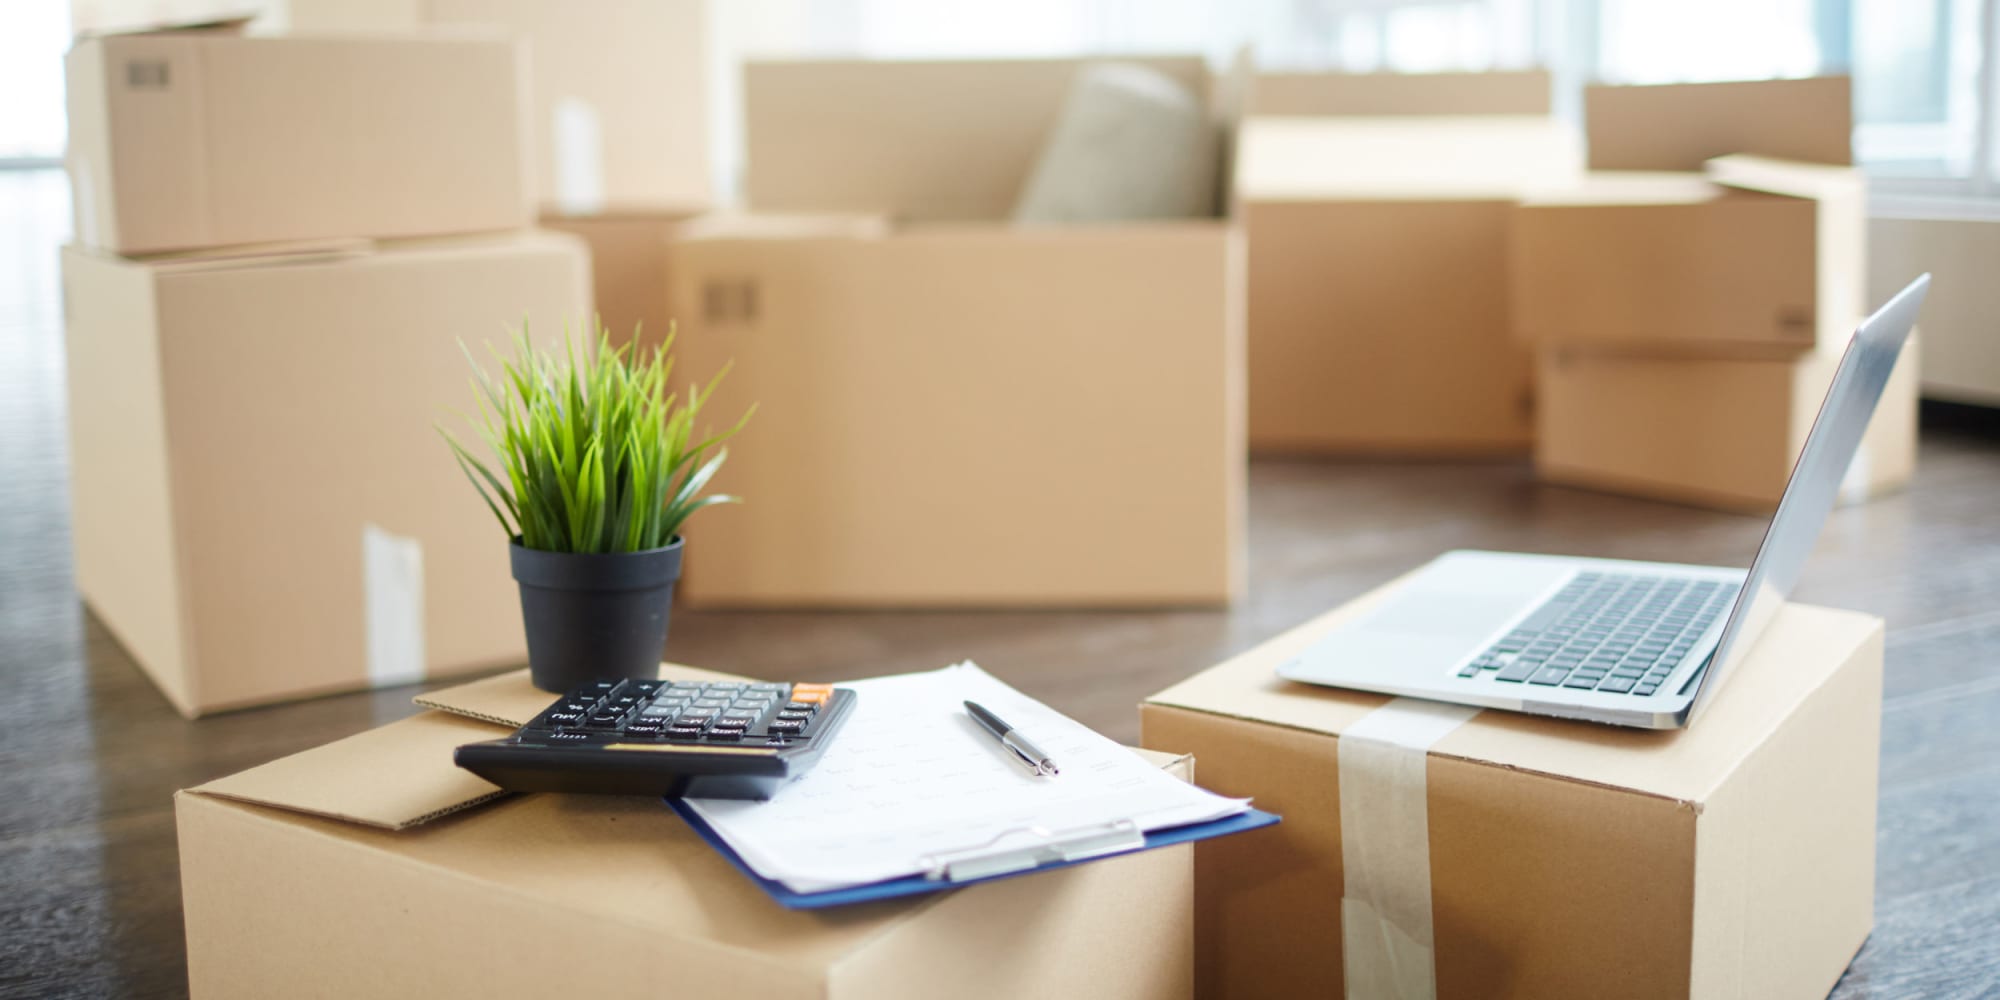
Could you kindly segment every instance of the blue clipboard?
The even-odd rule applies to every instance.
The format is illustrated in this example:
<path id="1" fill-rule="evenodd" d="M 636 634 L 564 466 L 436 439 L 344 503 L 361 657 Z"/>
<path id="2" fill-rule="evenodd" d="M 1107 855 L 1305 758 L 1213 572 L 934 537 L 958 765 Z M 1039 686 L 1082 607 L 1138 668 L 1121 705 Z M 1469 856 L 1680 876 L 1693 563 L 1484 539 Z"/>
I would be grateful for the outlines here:
<path id="1" fill-rule="evenodd" d="M 885 881 L 813 893 L 801 893 L 788 888 L 783 883 L 762 877 L 752 870 L 694 810 L 678 799 L 666 799 L 667 804 L 706 842 L 777 902 L 788 909 L 817 909 L 938 892 L 988 881 L 1028 875 L 1088 863 L 1103 858 L 1243 832 L 1273 825 L 1281 820 L 1277 815 L 1254 809 L 1218 820 L 1146 832 L 1143 846 L 1077 860 L 1055 861 L 981 878 L 954 881 L 915 875 Z"/>

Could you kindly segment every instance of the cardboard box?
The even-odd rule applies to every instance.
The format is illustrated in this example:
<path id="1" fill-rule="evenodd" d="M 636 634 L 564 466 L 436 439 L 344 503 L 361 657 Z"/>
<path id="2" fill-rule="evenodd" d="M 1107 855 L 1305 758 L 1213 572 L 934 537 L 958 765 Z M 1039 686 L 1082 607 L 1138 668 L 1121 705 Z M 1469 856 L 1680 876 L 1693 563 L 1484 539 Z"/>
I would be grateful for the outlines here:
<path id="1" fill-rule="evenodd" d="M 499 790 L 450 764 L 455 745 L 493 738 L 547 704 L 518 673 L 421 698 L 436 710 L 180 793 L 176 805 L 191 991 L 200 1000 L 286 996 L 415 996 L 479 1000 L 548 996 L 553 976 L 586 969 L 592 991 L 634 997 L 717 995 L 781 998 L 1094 997 L 1112 1000 L 1170 1000 L 1191 996 L 1193 875 L 1189 844 L 927 896 L 824 911 L 783 910 L 657 801 L 631 797 L 532 795 L 492 802 Z M 1189 775 L 1187 759 L 1152 754 L 1163 767 Z M 668 667 L 669 676 L 721 678 L 707 672 Z"/>
<path id="2" fill-rule="evenodd" d="M 1374 929 L 1405 945 L 1408 997 L 1820 997 L 1831 988 L 1871 929 L 1883 631 L 1872 616 L 1788 605 L 1710 707 L 1683 732 L 1650 732 L 1488 710 L 1442 735 L 1407 773 L 1422 779 L 1403 799 L 1368 795 L 1385 743 L 1349 736 L 1390 699 L 1281 681 L 1273 671 L 1335 625 L 1365 613 L 1390 591 L 1386 587 L 1148 699 L 1141 711 L 1145 746 L 1198 755 L 1204 787 L 1255 800 L 1286 818 L 1274 836 L 1200 845 L 1196 853 L 1197 992 L 1206 998 L 1326 995 L 1393 995 L 1350 978 L 1349 946 L 1366 954 Z M 1345 927 L 1343 913 L 1365 912 L 1349 894 L 1358 876 L 1387 891 L 1390 919 Z M 1387 843 L 1369 833 L 1385 815 L 1426 824 L 1414 838 Z M 1350 850 L 1370 852 L 1368 866 L 1356 866 Z"/>
<path id="3" fill-rule="evenodd" d="M 681 594 L 708 605 L 926 606 L 1139 606 L 1224 604 L 1241 590 L 1244 479 L 1240 235 L 1222 218 L 1108 224 L 1015 226 L 1003 222 L 1081 61 L 1029 60 L 943 63 L 752 63 L 745 72 L 752 208 L 875 214 L 717 220 L 673 246 L 670 267 L 682 372 L 692 379 L 735 365 L 712 403 L 716 420 L 759 406 L 715 484 L 747 502 L 705 514 L 688 529 L 690 556 Z M 1200 59 L 1150 61 L 1210 92 Z"/>
<path id="4" fill-rule="evenodd" d="M 528 224 L 531 194 L 520 48 L 498 36 L 248 37 L 227 33 L 185 32 L 81 38 L 66 58 L 70 136 L 68 157 L 77 241 L 88 248 L 127 254 L 342 237 L 402 237 L 516 228 Z"/>
<path id="5" fill-rule="evenodd" d="M 711 176 L 710 12 L 706 0 L 425 0 L 423 19 L 431 25 L 493 25 L 515 32 L 525 41 L 529 56 L 537 199 L 544 213 L 625 216 L 663 211 L 684 213 L 708 206 L 714 198 Z"/>
<path id="6" fill-rule="evenodd" d="M 1526 343 L 1617 348 L 1687 356 L 1788 358 L 1820 348 L 1837 351 L 1845 344 L 1853 317 L 1862 313 L 1866 276 L 1865 180 L 1858 169 L 1731 155 L 1709 161 L 1703 174 L 1596 174 L 1572 188 L 1540 192 L 1522 202 L 1513 221 L 1511 310 L 1515 334 Z"/>
<path id="7" fill-rule="evenodd" d="M 1818 164 L 1852 165 L 1852 104 L 1850 79 L 1842 75 L 1807 79 L 1663 85 L 1594 85 L 1584 88 L 1585 123 L 1589 144 L 1589 169 L 1596 171 L 1697 171 L 1714 157 L 1741 153 Z"/>
<path id="8" fill-rule="evenodd" d="M 637 343 L 645 347 L 661 343 L 674 326 L 668 279 L 669 243 L 691 217 L 687 213 L 661 212 L 582 216 L 545 214 L 540 221 L 543 228 L 575 235 L 588 244 L 591 260 L 593 294 L 598 317 L 616 341 L 630 340 L 638 332 Z"/>
<path id="9" fill-rule="evenodd" d="M 1070 59 L 922 61 L 751 61 L 743 67 L 746 205 L 757 212 L 794 213 L 845 212 L 884 215 L 896 221 L 994 221 L 1008 218 L 1059 115 L 1072 81 L 1086 61 Z M 1217 89 L 1201 57 L 1120 57 L 1112 61 L 1152 68 L 1206 98 Z"/>
<path id="10" fill-rule="evenodd" d="M 526 652 L 504 536 L 433 428 L 474 405 L 462 347 L 504 342 L 525 319 L 537 343 L 559 342 L 563 326 L 589 314 L 586 252 L 568 236 L 529 234 L 313 254 L 139 262 L 72 248 L 64 251 L 75 578 L 85 601 L 184 715 L 520 663 Z"/>
<path id="11" fill-rule="evenodd" d="M 1239 269 L 1235 239 L 1217 222 L 1005 231 L 986 227 L 909 229 L 881 237 L 699 238 L 675 245 L 670 270 L 680 325 L 678 371 L 697 379 L 735 364 L 710 404 L 717 422 L 758 406 L 715 483 L 746 503 L 707 512 L 688 526 L 689 560 L 680 591 L 688 601 L 712 605 L 1093 606 L 1221 604 L 1241 589 L 1244 487 Z"/>
<path id="12" fill-rule="evenodd" d="M 1541 353 L 1535 470 L 1546 481 L 1733 510 L 1766 512 L 1775 509 L 1839 363 L 1839 354 L 1820 351 L 1795 360 L 1763 360 L 1637 357 L 1552 349 Z M 1905 487 L 1914 473 L 1922 345 L 1913 334 L 1887 385 L 1840 492 L 1842 503 L 1858 502 Z"/>
<path id="13" fill-rule="evenodd" d="M 1249 431 L 1251 449 L 1262 452 L 1473 454 L 1520 452 L 1532 439 L 1531 358 L 1508 334 L 1508 264 L 1513 200 L 1526 188 L 1563 183 L 1580 171 L 1580 148 L 1572 131 L 1546 116 L 1402 116 L 1251 119 L 1239 145 L 1237 185 L 1248 240 Z"/>

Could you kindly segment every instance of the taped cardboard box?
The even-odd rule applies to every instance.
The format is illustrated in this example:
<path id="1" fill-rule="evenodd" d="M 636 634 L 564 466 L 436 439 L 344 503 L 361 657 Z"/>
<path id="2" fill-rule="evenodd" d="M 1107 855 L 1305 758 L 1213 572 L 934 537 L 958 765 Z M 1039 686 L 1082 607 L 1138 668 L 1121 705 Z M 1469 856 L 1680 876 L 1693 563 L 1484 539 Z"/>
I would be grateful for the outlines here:
<path id="1" fill-rule="evenodd" d="M 1273 672 L 1334 626 L 1369 612 L 1395 585 L 1389 585 L 1149 699 L 1141 708 L 1144 745 L 1199 756 L 1204 786 L 1284 813 L 1279 833 L 1253 841 L 1203 843 L 1196 852 L 1197 993 L 1216 998 L 1303 995 L 1481 997 L 1821 997 L 1830 990 L 1871 929 L 1883 631 L 1878 618 L 1789 604 L 1692 729 L 1652 732 L 1423 703 L 1285 682 Z M 1428 748 L 1390 754 L 1418 783 L 1381 785 L 1380 750 L 1425 726 Z M 1384 822 L 1415 833 L 1384 838 Z M 1385 970 L 1382 945 L 1403 964 Z M 1383 919 L 1350 921 L 1370 908 Z"/>
<path id="2" fill-rule="evenodd" d="M 663 342 L 674 323 L 669 297 L 669 243 L 692 216 L 685 212 L 664 211 L 574 216 L 545 213 L 541 220 L 542 228 L 576 235 L 588 245 L 591 259 L 592 287 L 597 315 L 617 343 L 631 340 L 637 331 L 637 343 L 646 348 Z"/>
<path id="3" fill-rule="evenodd" d="M 530 234 L 307 253 L 140 262 L 70 248 L 64 251 L 73 519 L 77 587 L 95 614 L 184 715 L 520 663 L 525 652 L 503 534 L 450 457 L 433 426 L 472 404 L 468 365 L 460 345 L 501 344 L 526 319 L 537 344 L 560 342 L 562 326 L 589 314 L 586 252 L 569 236 Z"/>
<path id="4" fill-rule="evenodd" d="M 474 35 L 246 37 L 232 33 L 187 32 L 83 38 L 66 57 L 70 135 L 68 157 L 77 241 L 88 248 L 126 254 L 339 237 L 404 237 L 518 228 L 531 221 L 521 49 L 510 37 Z"/>
<path id="5" fill-rule="evenodd" d="M 1546 116 L 1552 112 L 1553 80 L 1546 70 L 1451 73 L 1382 73 L 1264 72 L 1256 73 L 1246 112 L 1250 117 L 1453 116 L 1513 115 Z"/>
<path id="6" fill-rule="evenodd" d="M 1852 331 L 1849 321 L 1863 311 L 1866 277 L 1865 181 L 1858 168 L 1783 161 L 1745 154 L 1710 159 L 1701 174 L 1600 173 L 1568 189 L 1537 192 L 1518 206 L 1512 226 L 1512 323 L 1516 336 L 1527 343 L 1707 357 L 1793 358 L 1816 349 L 1839 351 Z"/>
<path id="7" fill-rule="evenodd" d="M 1070 59 L 951 63 L 751 63 L 746 72 L 750 192 L 756 212 L 860 213 L 772 221 L 769 216 L 712 221 L 673 246 L 670 269 L 683 373 L 698 378 L 735 363 L 712 403 L 719 419 L 757 403 L 757 417 L 736 441 L 716 487 L 747 499 L 690 527 L 686 599 L 709 605 L 924 606 L 1143 606 L 1224 604 L 1241 590 L 1244 481 L 1240 237 L 1224 218 L 1067 225 L 1009 225 L 1004 220 L 1082 63 Z M 1204 95 L 1210 83 L 1200 59 L 1143 61 Z"/>
<path id="8" fill-rule="evenodd" d="M 1816 352 L 1794 360 L 1633 357 L 1556 348 L 1543 351 L 1539 362 L 1538 429 L 1535 456 L 1536 473 L 1546 481 L 1731 510 L 1766 511 L 1775 509 L 1840 360 L 1839 353 Z M 1906 486 L 1915 470 L 1922 344 L 1913 335 L 1892 374 L 1839 493 L 1842 503 L 1859 502 Z"/>
<path id="9" fill-rule="evenodd" d="M 916 898 L 821 911 L 782 909 L 656 800 L 629 797 L 544 795 L 510 797 L 450 763 L 455 745 L 493 738 L 547 706 L 547 697 L 515 673 L 420 698 L 433 711 L 179 793 L 176 807 L 191 994 L 200 1000 L 294 996 L 418 996 L 475 1000 L 546 997 L 556 970 L 586 970 L 593 989 L 633 997 L 725 995 L 780 998 L 1099 997 L 1115 1000 L 1174 1000 L 1191 996 L 1193 872 L 1189 844 Z M 1149 753 L 1159 765 L 1188 778 L 1188 758 Z M 668 666 L 666 676 L 722 680 L 725 675 Z"/>
<path id="10" fill-rule="evenodd" d="M 1359 95 L 1335 108 L 1394 108 L 1398 115 L 1253 118 L 1245 125 L 1236 184 L 1249 245 L 1249 427 L 1251 448 L 1264 452 L 1475 454 L 1525 451 L 1531 437 L 1531 358 L 1509 335 L 1507 315 L 1509 235 L 1513 202 L 1524 190 L 1566 183 L 1580 172 L 1581 152 L 1574 132 L 1546 115 L 1546 76 L 1524 74 L 1541 80 L 1542 114 L 1412 114 L 1424 101 L 1443 100 L 1475 110 L 1493 106 L 1471 98 L 1467 80 L 1442 89 L 1407 77 L 1408 100 L 1395 100 L 1397 89 L 1373 77 L 1351 77 Z M 1505 97 L 1518 74 L 1501 74 L 1495 93 Z"/>

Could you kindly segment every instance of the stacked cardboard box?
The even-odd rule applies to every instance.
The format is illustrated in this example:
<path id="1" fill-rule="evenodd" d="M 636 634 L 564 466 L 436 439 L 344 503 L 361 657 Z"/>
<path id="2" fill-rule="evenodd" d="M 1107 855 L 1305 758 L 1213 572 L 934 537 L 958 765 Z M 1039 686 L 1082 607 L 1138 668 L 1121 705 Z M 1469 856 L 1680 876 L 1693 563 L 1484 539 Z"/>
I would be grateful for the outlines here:
<path id="1" fill-rule="evenodd" d="M 540 225 L 581 237 L 591 248 L 596 312 L 616 339 L 641 331 L 641 344 L 661 343 L 674 319 L 667 309 L 666 245 L 681 223 L 712 205 L 710 66 L 711 11 L 707 0 L 427 0 L 422 16 L 428 25 L 491 25 L 515 33 L 526 45 L 530 67 L 530 114 Z"/>
<path id="2" fill-rule="evenodd" d="M 445 452 L 433 426 L 470 402 L 462 343 L 476 350 L 524 324 L 540 344 L 589 314 L 587 252 L 574 238 L 532 232 L 519 46 L 504 36 L 248 37 L 232 30 L 82 37 L 67 58 L 77 243 L 64 251 L 74 517 L 78 588 L 95 613 L 185 715 L 516 663 L 524 656 L 503 537 Z"/>
<path id="3" fill-rule="evenodd" d="M 1733 509 L 1762 510 L 1775 506 L 1850 333 L 1865 311 L 1864 185 L 1848 154 L 1848 82 L 1844 77 L 1759 83 L 1587 88 L 1591 176 L 1575 185 L 1536 193 L 1516 210 L 1512 230 L 1512 323 L 1518 338 L 1539 350 L 1536 469 L 1552 481 Z M 1912 342 L 1892 379 L 1842 494 L 1848 500 L 1865 498 L 1907 482 L 1914 463 L 1918 346 Z"/>
<path id="4" fill-rule="evenodd" d="M 716 512 L 688 532 L 692 556 L 682 592 L 690 601 L 733 605 L 1076 606 L 1221 604 L 1240 588 L 1243 479 L 1240 238 L 1224 217 L 1071 225 L 1009 225 L 1005 220 L 1082 64 L 1064 59 L 1015 61 L 750 63 L 746 73 L 748 196 L 757 211 L 846 215 L 713 221 L 673 247 L 671 269 L 684 371 L 698 378 L 735 364 L 714 400 L 719 414 L 759 405 L 717 483 L 747 503 Z M 1215 85 L 1201 59 L 1136 59 L 1206 96 Z"/>
<path id="5" fill-rule="evenodd" d="M 574 233 L 591 247 L 595 307 L 607 327 L 622 338 L 643 326 L 646 343 L 657 343 L 671 324 L 665 286 L 665 244 L 683 221 L 713 204 L 710 63 L 712 18 L 708 0 L 573 0 L 560 4 L 536 0 L 76 0 L 71 19 L 79 35 L 207 23 L 236 26 L 251 34 L 344 32 L 411 33 L 431 27 L 491 29 L 517 37 L 525 48 L 529 196 L 545 228 Z M 488 143 L 460 143 L 466 156 L 490 157 Z M 469 194 L 438 188 L 462 200 Z M 492 80 L 467 77 L 467 86 Z"/>
<path id="6" fill-rule="evenodd" d="M 1580 145 L 1572 130 L 1550 117 L 1550 80 L 1546 72 L 1416 75 L 1269 74 L 1258 78 L 1243 131 L 1236 184 L 1248 238 L 1249 445 L 1264 452 L 1478 454 L 1524 450 L 1531 438 L 1531 355 L 1510 337 L 1507 326 L 1507 260 L 1512 203 L 1524 190 L 1567 182 L 1581 171 Z"/>

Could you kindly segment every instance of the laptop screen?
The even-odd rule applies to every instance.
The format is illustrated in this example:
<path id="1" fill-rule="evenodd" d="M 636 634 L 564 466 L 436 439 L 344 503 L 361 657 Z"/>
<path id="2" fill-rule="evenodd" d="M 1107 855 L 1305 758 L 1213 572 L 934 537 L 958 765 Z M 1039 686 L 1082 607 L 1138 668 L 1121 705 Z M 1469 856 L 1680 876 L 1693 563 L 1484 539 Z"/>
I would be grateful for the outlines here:
<path id="1" fill-rule="evenodd" d="M 1850 340 L 1718 644 L 1709 669 L 1702 672 L 1688 719 L 1699 713 L 1752 646 L 1793 589 L 1810 554 L 1910 332 L 1931 280 L 1927 273 L 1919 277 L 1861 324 Z"/>

